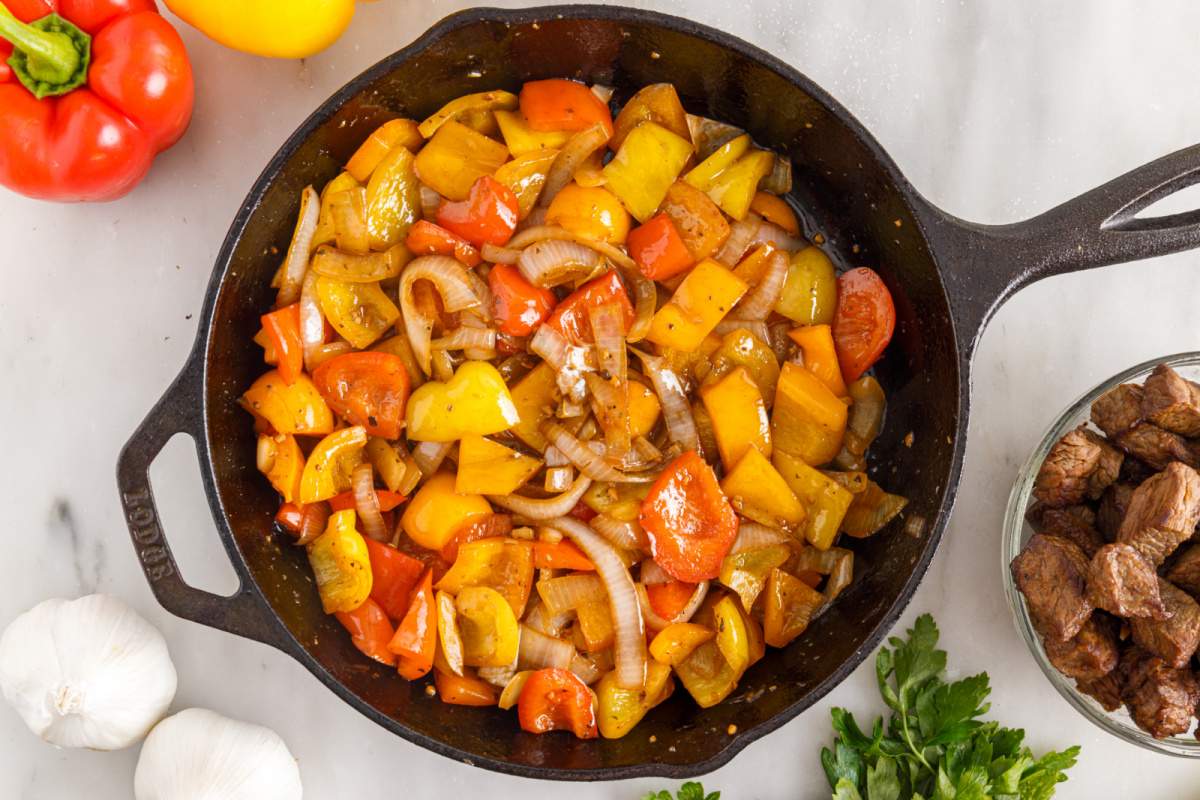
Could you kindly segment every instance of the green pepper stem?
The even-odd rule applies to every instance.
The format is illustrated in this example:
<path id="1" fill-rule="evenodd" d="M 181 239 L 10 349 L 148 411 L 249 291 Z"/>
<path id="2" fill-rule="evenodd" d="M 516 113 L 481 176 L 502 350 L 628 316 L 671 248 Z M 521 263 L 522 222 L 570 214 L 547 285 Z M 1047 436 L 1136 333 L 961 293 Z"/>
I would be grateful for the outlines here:
<path id="1" fill-rule="evenodd" d="M 25 23 L 16 18 L 4 4 L 0 1 L 0 38 L 13 44 L 14 50 L 10 63 L 24 84 L 39 97 L 64 93 L 81 84 L 86 77 L 87 64 L 90 56 L 90 37 L 80 29 L 55 14 L 49 15 L 32 24 Z"/>

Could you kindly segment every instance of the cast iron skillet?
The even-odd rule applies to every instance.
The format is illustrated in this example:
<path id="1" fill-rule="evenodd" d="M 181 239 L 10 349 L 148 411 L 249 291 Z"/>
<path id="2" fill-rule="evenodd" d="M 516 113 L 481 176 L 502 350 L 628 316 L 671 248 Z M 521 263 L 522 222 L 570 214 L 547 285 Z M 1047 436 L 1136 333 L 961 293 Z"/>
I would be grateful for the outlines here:
<path id="1" fill-rule="evenodd" d="M 133 542 L 155 595 L 164 608 L 185 618 L 267 643 L 293 656 L 349 704 L 393 733 L 445 756 L 502 772 L 545 779 L 598 780 L 654 775 L 680 778 L 710 771 L 816 702 L 853 670 L 889 630 L 917 588 L 947 523 L 962 464 L 968 415 L 970 359 L 975 342 L 992 311 L 1016 289 L 1047 276 L 1200 246 L 1200 212 L 1146 219 L 1134 216 L 1153 202 L 1200 180 L 1200 145 L 1174 153 L 1026 222 L 993 227 L 966 223 L 934 207 L 913 189 L 869 133 L 836 101 L 789 65 L 731 36 L 680 18 L 618 7 L 577 5 L 516 10 L 475 9 L 446 18 L 414 43 L 371 68 L 329 99 L 290 137 L 259 177 L 231 226 L 212 273 L 194 348 L 181 373 L 126 445 L 118 466 L 119 487 Z M 879 270 L 895 296 L 898 318 L 896 338 L 877 371 L 890 399 L 887 427 L 872 451 L 890 490 L 910 497 L 910 512 L 926 521 L 924 536 L 911 537 L 896 528 L 855 544 L 855 584 L 799 640 L 751 668 L 730 700 L 702 712 L 680 690 L 625 739 L 581 742 L 565 734 L 538 736 L 521 733 L 511 713 L 446 705 L 356 652 L 336 621 L 322 613 L 303 552 L 271 533 L 277 497 L 255 470 L 252 425 L 234 401 L 264 368 L 251 338 L 274 295 L 268 284 L 292 232 L 301 188 L 326 182 L 374 127 L 397 114 L 420 119 L 458 95 L 553 76 L 575 77 L 617 87 L 619 101 L 649 82 L 673 82 L 690 111 L 735 124 L 795 161 L 794 203 L 803 211 L 808 236 L 823 235 L 825 248 L 841 266 L 867 264 Z M 214 522 L 242 583 L 238 593 L 223 598 L 185 585 L 161 530 L 146 471 L 164 443 L 179 431 L 194 438 Z"/>

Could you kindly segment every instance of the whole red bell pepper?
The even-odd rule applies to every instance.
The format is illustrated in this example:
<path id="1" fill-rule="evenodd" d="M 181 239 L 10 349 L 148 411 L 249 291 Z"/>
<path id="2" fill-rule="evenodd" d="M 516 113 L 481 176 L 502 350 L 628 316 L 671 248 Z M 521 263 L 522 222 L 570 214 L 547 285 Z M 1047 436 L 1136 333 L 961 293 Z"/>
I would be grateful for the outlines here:
<path id="1" fill-rule="evenodd" d="M 153 0 L 5 0 L 0 7 L 0 61 L 0 184 L 33 198 L 62 201 L 94 201 L 120 198 L 144 178 L 155 155 L 176 143 L 190 122 L 194 96 L 193 75 L 184 44 L 175 30 L 157 11 Z"/>

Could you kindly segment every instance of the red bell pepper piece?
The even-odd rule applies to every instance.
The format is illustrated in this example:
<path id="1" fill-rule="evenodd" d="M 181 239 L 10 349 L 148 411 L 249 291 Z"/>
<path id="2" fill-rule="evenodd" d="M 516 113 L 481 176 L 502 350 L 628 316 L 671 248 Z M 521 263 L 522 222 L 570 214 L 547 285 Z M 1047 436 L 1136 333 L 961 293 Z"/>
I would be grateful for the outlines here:
<path id="1" fill-rule="evenodd" d="M 300 333 L 299 304 L 295 303 L 261 316 L 261 322 L 275 352 L 278 362 L 277 366 L 281 376 L 286 384 L 291 385 L 304 370 L 303 351 L 303 344 Z"/>
<path id="2" fill-rule="evenodd" d="M 694 451 L 688 451 L 671 462 L 651 487 L 641 506 L 639 520 L 649 539 L 654 560 L 669 574 L 677 580 L 692 583 L 717 577 L 723 560 L 738 535 L 738 517 L 720 487 L 713 469 Z"/>
<path id="3" fill-rule="evenodd" d="M 283 527 L 295 534 L 299 534 L 302 527 L 304 515 L 304 507 L 295 503 L 284 502 L 280 507 L 275 517 L 275 521 Z"/>
<path id="4" fill-rule="evenodd" d="M 890 292 L 877 273 L 869 268 L 862 267 L 851 270 L 839 276 L 837 283 L 837 305 L 832 328 L 838 359 L 845 382 L 852 383 L 877 361 L 891 340 L 895 328 L 896 316 L 894 303 Z"/>
<path id="5" fill-rule="evenodd" d="M 405 244 L 414 255 L 443 255 L 455 258 L 469 268 L 477 266 L 482 260 L 478 250 L 463 238 L 427 220 L 419 220 L 410 228 Z"/>
<path id="6" fill-rule="evenodd" d="M 157 13 L 153 0 L 7 0 L 10 10 L 0 3 L 0 87 L 0 184 L 33 198 L 62 201 L 112 200 L 125 195 L 144 178 L 155 155 L 175 143 L 187 127 L 193 108 L 194 91 L 192 71 L 183 42 L 171 24 Z"/>
<path id="7" fill-rule="evenodd" d="M 407 500 L 406 496 L 402 494 L 383 489 L 375 489 L 381 512 L 389 512 L 396 508 Z M 347 491 L 334 496 L 328 500 L 332 512 L 354 509 L 356 505 L 353 491 Z"/>
<path id="8" fill-rule="evenodd" d="M 402 620 L 407 613 L 412 593 L 425 569 L 422 563 L 385 544 L 364 537 L 368 551 L 373 580 L 370 597 L 381 606 L 391 620 Z"/>
<path id="9" fill-rule="evenodd" d="M 399 437 L 404 423 L 406 402 L 409 394 L 410 378 L 401 358 L 390 353 L 372 352 L 352 352 L 336 356 L 323 362 L 313 371 L 312 380 L 333 411 L 353 424 L 364 426 L 368 434 L 394 440 Z"/>
<path id="10" fill-rule="evenodd" d="M 386 648 L 394 634 L 392 624 L 382 607 L 369 597 L 362 605 L 350 612 L 337 612 L 335 616 L 338 620 L 351 634 L 353 644 L 366 655 L 389 666 L 396 665 L 396 656 Z"/>
<path id="11" fill-rule="evenodd" d="M 613 134 L 613 121 L 609 108 L 585 84 L 563 79 L 549 79 L 526 82 L 519 95 L 520 109 L 530 127 L 536 131 L 583 131 L 598 122 L 603 124 L 609 136 Z"/>
<path id="12" fill-rule="evenodd" d="M 493 314 L 500 323 L 500 331 L 513 336 L 524 336 L 532 333 L 553 310 L 556 302 L 556 297 L 550 290 L 535 286 L 523 277 L 517 268 L 506 264 L 495 264 L 489 274 L 488 281 L 494 300 Z"/>
<path id="13" fill-rule="evenodd" d="M 598 307 L 611 303 L 617 303 L 623 311 L 625 323 L 624 328 L 627 333 L 635 318 L 633 307 L 617 272 L 613 270 L 585 284 L 558 304 L 545 323 L 561 333 L 574 344 L 595 343 L 588 314 L 588 307 Z"/>
<path id="14" fill-rule="evenodd" d="M 628 250 L 644 275 L 652 280 L 665 280 L 682 272 L 695 262 L 670 217 L 665 214 L 658 214 L 642 225 L 630 231 L 627 240 Z"/>
<path id="15" fill-rule="evenodd" d="M 595 567 L 592 561 L 577 547 L 571 542 L 564 540 L 559 542 L 533 541 L 533 559 L 535 568 L 562 569 L 578 571 L 594 571 Z"/>
<path id="16" fill-rule="evenodd" d="M 504 245 L 512 236 L 519 220 L 519 202 L 514 192 L 491 176 L 486 175 L 478 178 L 472 186 L 467 199 L 463 201 L 442 203 L 436 214 L 437 224 L 476 246 L 485 244 Z"/>
<path id="17" fill-rule="evenodd" d="M 433 664 L 437 637 L 436 614 L 434 600 L 432 569 L 426 569 L 413 595 L 407 611 L 387 647 L 389 651 L 398 656 L 397 668 L 400 674 L 408 680 L 415 680 L 427 675 Z"/>
<path id="18" fill-rule="evenodd" d="M 580 739 L 596 738 L 598 734 L 592 693 L 581 679 L 568 670 L 559 668 L 547 668 L 538 670 L 529 676 L 518 700 L 518 715 L 521 728 L 527 732 L 539 734 L 557 730 L 571 731 Z"/>

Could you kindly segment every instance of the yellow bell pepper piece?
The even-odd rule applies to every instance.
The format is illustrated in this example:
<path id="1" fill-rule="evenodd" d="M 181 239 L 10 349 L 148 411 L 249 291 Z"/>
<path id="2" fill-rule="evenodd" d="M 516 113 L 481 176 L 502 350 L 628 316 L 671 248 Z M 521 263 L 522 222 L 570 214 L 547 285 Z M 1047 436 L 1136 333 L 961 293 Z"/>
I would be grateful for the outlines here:
<path id="1" fill-rule="evenodd" d="M 684 178 L 685 182 L 694 187 L 707 193 L 720 174 L 734 165 L 750 149 L 751 141 L 749 134 L 742 134 L 727 142 L 716 150 L 688 173 Z"/>
<path id="2" fill-rule="evenodd" d="M 429 381 L 413 392 L 407 403 L 406 418 L 407 435 L 410 440 L 419 441 L 452 442 L 470 434 L 483 436 L 508 430 L 520 421 L 519 412 L 502 376 L 490 363 L 479 361 L 467 361 L 458 367 L 448 382 Z"/>
<path id="3" fill-rule="evenodd" d="M 323 314 L 338 333 L 357 349 L 364 349 L 370 346 L 384 334 L 400 317 L 400 310 L 376 283 L 353 283 L 318 275 L 316 282 L 317 298 Z"/>
<path id="4" fill-rule="evenodd" d="M 541 424 L 554 415 L 557 404 L 557 388 L 555 372 L 546 362 L 542 362 L 513 385 L 510 395 L 520 420 L 511 428 L 514 434 L 532 448 L 540 452 L 545 450 L 548 442 L 540 431 Z"/>
<path id="5" fill-rule="evenodd" d="M 299 59 L 311 56 L 327 48 L 340 37 L 352 20 L 355 8 L 355 0 L 215 0 L 165 0 L 167 7 L 182 19 L 216 41 L 230 48 L 260 56 L 289 59 Z"/>
<path id="6" fill-rule="evenodd" d="M 244 394 L 241 401 L 244 408 L 251 413 L 266 420 L 276 432 L 283 434 L 323 435 L 333 431 L 333 415 L 326 402 L 307 375 L 301 373 L 292 384 L 288 385 L 276 370 L 271 370 L 258 378 Z"/>
<path id="7" fill-rule="evenodd" d="M 408 474 L 408 465 L 401 451 L 389 441 L 381 437 L 371 436 L 368 440 L 364 452 L 366 459 L 370 461 L 376 473 L 389 491 L 398 492 Z"/>
<path id="8" fill-rule="evenodd" d="M 258 441 L 258 449 L 260 457 L 260 467 L 264 468 L 264 475 L 283 498 L 285 502 L 291 503 L 296 501 L 300 496 L 301 478 L 305 463 L 305 459 L 294 437 L 286 434 L 273 435 L 261 434 Z M 263 456 L 267 457 L 264 464 Z"/>
<path id="9" fill-rule="evenodd" d="M 715 634 L 710 628 L 688 622 L 670 624 L 657 634 L 650 643 L 649 651 L 653 659 L 663 664 L 674 666 L 682 662 L 700 645 L 712 639 Z"/>
<path id="10" fill-rule="evenodd" d="M 650 484 L 596 482 L 584 493 L 583 502 L 594 511 L 624 522 L 636 521 L 640 514 L 642 502 L 649 492 Z"/>
<path id="11" fill-rule="evenodd" d="M 766 584 L 772 570 L 783 565 L 791 556 L 791 548 L 782 544 L 748 550 L 726 556 L 722 563 L 719 578 L 720 582 L 737 594 L 745 611 L 749 613 Z"/>
<path id="12" fill-rule="evenodd" d="M 613 193 L 602 187 L 583 187 L 573 181 L 563 188 L 547 208 L 546 219 L 547 224 L 558 225 L 569 231 L 591 239 L 620 245 L 624 243 L 630 229 L 630 218 L 621 202 Z"/>
<path id="13" fill-rule="evenodd" d="M 699 706 L 703 708 L 711 707 L 721 702 L 735 689 L 741 673 L 733 668 L 722 653 L 714 639 L 697 646 L 687 658 L 675 666 L 676 673 L 685 687 Z M 748 645 L 744 661 L 749 662 Z"/>
<path id="14" fill-rule="evenodd" d="M 408 504 L 401 519 L 401 525 L 406 534 L 417 544 L 431 550 L 441 550 L 464 525 L 493 513 L 490 505 L 485 498 L 476 494 L 461 494 L 455 491 L 455 477 L 450 473 L 440 472 L 429 479 L 417 492 Z"/>
<path id="15" fill-rule="evenodd" d="M 494 112 L 501 134 L 510 153 L 516 158 L 529 154 L 560 150 L 571 137 L 572 131 L 534 131 L 519 111 L 501 110 Z"/>
<path id="16" fill-rule="evenodd" d="M 351 473 L 362 461 L 363 450 L 367 442 L 367 436 L 364 427 L 354 426 L 336 431 L 323 438 L 311 452 L 303 470 L 299 497 L 302 505 L 326 500 L 352 488 Z"/>
<path id="17" fill-rule="evenodd" d="M 603 599 L 582 603 L 575 609 L 579 632 L 583 641 L 582 649 L 590 654 L 609 649 L 614 643 L 615 631 L 608 599 L 606 595 Z"/>
<path id="18" fill-rule="evenodd" d="M 418 151 L 424 142 L 424 138 L 420 132 L 417 123 L 409 119 L 393 119 L 375 129 L 346 163 L 346 171 L 360 183 L 367 181 L 386 156 L 398 147 L 402 147 L 414 153 Z"/>
<path id="19" fill-rule="evenodd" d="M 713 365 L 712 360 L 715 353 L 722 345 L 722 337 L 710 333 L 701 340 L 699 345 L 691 350 L 680 350 L 672 347 L 656 346 L 657 353 L 664 358 L 667 367 L 683 380 L 691 379 L 699 382 L 707 376 Z"/>
<path id="20" fill-rule="evenodd" d="M 517 157 L 501 166 L 493 177 L 500 183 L 512 190 L 517 197 L 519 206 L 519 217 L 525 219 L 534 208 L 546 179 L 550 167 L 558 154 L 558 150 L 540 150 L 526 153 Z"/>
<path id="21" fill-rule="evenodd" d="M 489 537 L 460 545 L 455 563 L 436 585 L 438 589 L 457 595 L 470 586 L 487 586 L 499 592 L 509 604 L 518 619 L 522 616 L 526 602 L 532 589 L 534 572 L 532 548 L 526 543 L 511 539 L 496 537 Z"/>
<path id="22" fill-rule="evenodd" d="M 826 463 L 835 457 L 841 448 L 848 417 L 848 407 L 818 377 L 804 367 L 789 362 L 783 366 L 777 387 L 770 432 L 777 447 L 814 466 Z"/>
<path id="23" fill-rule="evenodd" d="M 721 486 L 736 510 L 744 516 L 761 524 L 800 534 L 806 516 L 804 507 L 800 500 L 758 447 L 745 447 L 743 456 L 721 481 Z M 719 424 L 714 415 L 714 426 Z"/>
<path id="24" fill-rule="evenodd" d="M 667 665 L 652 661 L 647 666 L 644 688 L 632 690 L 620 687 L 617 681 L 617 672 L 609 671 L 596 686 L 597 712 L 597 723 L 601 736 L 610 739 L 620 738 L 629 733 L 644 717 L 648 711 L 668 697 L 674 689 L 670 669 Z"/>
<path id="25" fill-rule="evenodd" d="M 776 356 L 770 345 L 760 339 L 743 327 L 727 333 L 719 346 L 707 360 L 711 367 L 705 381 L 712 381 L 724 376 L 737 367 L 743 367 L 747 370 L 759 389 L 764 401 L 773 402 L 780 369 Z"/>
<path id="26" fill-rule="evenodd" d="M 508 667 L 516 662 L 519 643 L 519 625 L 511 607 L 502 595 L 492 588 L 483 586 L 470 586 L 461 590 L 455 599 L 463 651 L 463 661 L 467 666 L 480 667 Z"/>
<path id="27" fill-rule="evenodd" d="M 803 530 L 805 539 L 820 550 L 826 550 L 831 547 L 854 498 L 853 494 L 837 482 L 807 464 L 803 460 L 777 448 L 773 455 L 773 463 L 780 474 L 803 504 L 807 514 Z"/>
<path id="28" fill-rule="evenodd" d="M 462 118 L 486 112 L 495 112 L 500 110 L 511 111 L 518 107 L 518 96 L 503 90 L 492 90 L 484 92 L 460 96 L 446 104 L 437 112 L 422 122 L 418 128 L 420 135 L 427 139 L 432 138 L 440 128 L 450 121 L 461 121 Z"/>
<path id="29" fill-rule="evenodd" d="M 747 291 L 748 285 L 715 260 L 705 258 L 690 271 L 676 290 L 670 301 L 657 311 L 652 320 L 647 339 L 660 346 L 685 351 L 695 350 Z"/>
<path id="30" fill-rule="evenodd" d="M 635 380 L 631 380 L 627 382 L 628 405 L 628 417 L 631 437 L 647 436 L 654 428 L 658 420 L 661 410 L 661 405 L 655 392 L 649 387 Z"/>
<path id="31" fill-rule="evenodd" d="M 314 250 L 320 245 L 335 242 L 336 232 L 331 200 L 334 195 L 360 187 L 360 183 L 348 172 L 342 172 L 325 185 L 320 194 L 320 204 L 318 222 L 312 245 Z"/>
<path id="32" fill-rule="evenodd" d="M 826 254 L 817 247 L 809 246 L 795 253 L 791 260 L 782 292 L 774 308 L 780 314 L 802 324 L 828 324 L 833 322 L 837 300 L 837 277 L 833 264 Z"/>
<path id="33" fill-rule="evenodd" d="M 421 213 L 420 191 L 414 168 L 415 158 L 405 146 L 395 146 L 383 159 L 371 174 L 367 187 L 366 218 L 371 249 L 384 250 L 403 241 L 409 229 Z"/>
<path id="34" fill-rule="evenodd" d="M 769 152 L 750 148 L 750 136 L 745 134 L 732 140 L 721 147 L 687 174 L 684 179 L 687 183 L 703 191 L 724 211 L 733 218 L 739 220 L 744 219 L 750 208 L 760 180 L 772 171 L 775 156 Z"/>
<path id="35" fill-rule="evenodd" d="M 662 202 L 671 184 L 675 181 L 694 151 L 691 142 L 652 122 L 643 122 L 630 132 L 613 158 L 602 170 L 608 186 L 637 220 L 642 223 L 653 216 Z"/>
<path id="36" fill-rule="evenodd" d="M 374 584 L 366 542 L 356 529 L 356 514 L 350 509 L 331 514 L 324 533 L 317 537 L 308 548 L 308 556 L 324 611 L 329 614 L 356 610 L 368 597 Z"/>
<path id="37" fill-rule="evenodd" d="M 806 629 L 813 615 L 824 601 L 822 594 L 798 579 L 780 569 L 773 569 L 767 583 L 763 616 L 763 635 L 766 643 L 779 648 L 785 647 Z"/>
<path id="38" fill-rule="evenodd" d="M 478 435 L 463 436 L 459 446 L 455 491 L 461 494 L 483 494 L 506 495 L 513 492 L 522 485 L 542 467 L 542 461 L 522 454 L 503 445 Z"/>
<path id="39" fill-rule="evenodd" d="M 742 618 L 746 629 L 749 654 L 749 665 L 752 666 L 764 657 L 766 653 L 766 647 L 762 627 L 752 614 L 742 610 Z"/>
<path id="40" fill-rule="evenodd" d="M 728 663 L 731 670 L 740 675 L 749 666 L 750 658 L 749 640 L 744 619 L 733 597 L 726 596 L 720 599 L 713 607 L 714 622 L 716 630 L 715 642 L 720 652 Z"/>
<path id="41" fill-rule="evenodd" d="M 502 144 L 485 136 L 458 122 L 451 120 L 442 125 L 430 141 L 422 148 L 415 161 L 416 173 L 421 181 L 450 200 L 463 200 L 467 198 L 471 187 L 478 178 L 495 172 L 508 159 L 508 149 Z"/>
<path id="42" fill-rule="evenodd" d="M 804 367 L 816 375 L 837 397 L 846 397 L 848 392 L 838 361 L 831 326 L 822 324 L 794 328 L 788 335 L 800 348 L 803 357 Z"/>
<path id="43" fill-rule="evenodd" d="M 766 411 L 765 404 L 756 383 L 744 367 L 738 367 L 720 379 L 701 388 L 701 397 L 712 423 L 722 461 L 727 470 L 732 470 L 742 459 L 748 448 L 755 447 L 765 456 L 769 456 L 772 450 L 771 435 L 771 423 Z"/>

